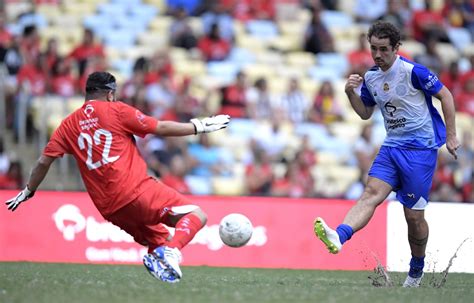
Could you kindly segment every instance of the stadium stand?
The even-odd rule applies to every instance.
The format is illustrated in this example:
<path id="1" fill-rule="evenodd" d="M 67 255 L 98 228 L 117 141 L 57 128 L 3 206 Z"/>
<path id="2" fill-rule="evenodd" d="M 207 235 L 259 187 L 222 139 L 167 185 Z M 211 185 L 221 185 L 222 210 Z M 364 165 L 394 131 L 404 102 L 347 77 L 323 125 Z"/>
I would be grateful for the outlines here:
<path id="1" fill-rule="evenodd" d="M 304 193 L 312 196 L 325 197 L 343 197 L 351 184 L 358 181 L 365 172 L 360 169 L 352 150 L 364 123 L 351 109 L 344 92 L 345 79 L 352 68 L 348 54 L 358 48 L 359 35 L 367 30 L 367 24 L 359 20 L 356 14 L 357 1 L 337 1 L 337 10 L 331 10 L 319 4 L 318 10 L 321 20 L 334 44 L 334 51 L 313 53 L 303 51 L 312 18 L 312 8 L 308 6 L 309 1 L 275 0 L 271 7 L 255 8 L 253 12 L 240 12 L 232 7 L 226 7 L 226 1 L 210 1 L 218 5 L 211 8 L 203 6 L 206 1 L 194 1 L 185 9 L 187 13 L 186 22 L 198 39 L 207 34 L 215 21 L 220 25 L 222 37 L 231 44 L 231 51 L 223 60 L 207 62 L 197 48 L 186 49 L 170 45 L 170 28 L 175 20 L 174 7 L 163 0 L 129 0 L 31 1 L 7 0 L 1 12 L 4 22 L 0 24 L 0 30 L 9 35 L 0 35 L 1 57 L 7 72 L 2 82 L 5 105 L 0 117 L 6 123 L 7 133 L 3 134 L 6 148 L 18 148 L 20 155 L 23 146 L 30 146 L 33 151 L 21 158 L 26 169 L 44 146 L 48 137 L 63 117 L 82 105 L 81 74 L 105 67 L 116 75 L 120 86 L 119 97 L 151 115 L 156 104 L 147 99 L 147 90 L 153 84 L 156 99 L 165 95 L 172 100 L 157 118 L 179 120 L 183 117 L 198 116 L 220 113 L 222 105 L 237 99 L 244 103 L 242 117 L 233 118 L 228 131 L 211 135 L 212 142 L 232 156 L 232 167 L 227 175 L 216 174 L 205 177 L 191 174 L 194 167 L 190 166 L 184 179 L 192 194 L 242 195 L 249 194 L 245 181 L 247 165 L 253 163 L 254 150 L 264 149 L 272 153 L 272 147 L 258 136 L 266 132 L 275 138 L 275 145 L 279 144 L 280 135 L 285 138 L 279 152 L 272 160 L 272 171 L 275 181 L 284 179 L 289 171 L 303 183 L 309 180 L 314 183 L 313 190 Z M 57 40 L 58 52 L 71 66 L 71 74 L 77 81 L 74 97 L 53 96 L 49 90 L 35 97 L 15 86 L 16 72 L 7 54 L 13 55 L 16 48 L 24 52 L 23 29 L 33 24 L 39 33 L 38 49 L 43 51 L 51 38 Z M 325 81 L 331 82 L 343 119 L 325 124 L 310 121 L 308 112 L 304 122 L 294 124 L 284 120 L 279 103 L 292 79 L 297 79 L 301 91 L 313 106 L 321 84 Z M 436 51 L 442 55 L 443 72 L 453 62 L 459 63 L 459 75 L 465 79 L 473 78 L 474 38 L 473 26 L 453 24 L 449 16 L 448 1 L 437 0 L 433 6 L 444 19 L 449 41 L 436 42 Z M 266 79 L 273 119 L 282 123 L 281 130 L 273 130 L 272 121 L 254 120 L 250 118 L 247 103 L 255 82 L 260 79 Z M 413 38 L 410 19 L 419 8 L 402 5 L 396 13 L 403 17 L 407 33 L 400 52 L 412 59 L 427 52 L 424 42 Z M 73 63 L 70 52 L 81 44 L 85 28 L 93 30 L 95 43 L 103 47 L 104 55 Z M 474 126 L 474 96 L 468 94 L 467 105 L 459 105 L 457 117 L 459 133 L 472 133 Z M 83 189 L 73 168 L 59 171 L 45 186 L 50 188 Z M 298 157 L 305 135 L 317 160 L 308 166 L 311 176 L 291 165 Z M 462 196 L 463 201 L 472 203 L 472 194 L 461 193 L 472 180 L 472 175 L 457 179 L 452 185 Z M 468 162 L 448 164 L 451 174 L 458 176 L 460 171 L 473 170 L 473 157 Z M 383 134 L 383 123 L 374 119 L 374 137 Z M 151 154 L 148 138 L 138 143 L 144 154 Z M 20 115 L 14 115 L 15 103 L 27 105 Z M 239 71 L 244 74 L 244 84 L 236 85 L 235 80 Z M 474 3 L 466 0 L 465 5 L 474 10 Z M 196 142 L 192 139 L 184 139 L 188 145 Z M 472 139 L 468 149 L 473 155 Z M 182 94 L 188 82 L 188 93 Z M 256 100 L 264 100 L 257 95 Z"/>

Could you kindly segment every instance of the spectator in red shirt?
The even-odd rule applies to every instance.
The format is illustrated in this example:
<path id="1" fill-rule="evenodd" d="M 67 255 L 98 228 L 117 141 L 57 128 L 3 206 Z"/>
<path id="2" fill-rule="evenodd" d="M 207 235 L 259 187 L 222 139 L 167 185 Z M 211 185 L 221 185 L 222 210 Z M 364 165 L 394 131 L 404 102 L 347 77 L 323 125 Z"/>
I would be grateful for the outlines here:
<path id="1" fill-rule="evenodd" d="M 52 67 L 51 74 L 51 93 L 64 97 L 69 97 L 75 94 L 76 81 L 71 73 L 70 62 L 62 58 L 58 58 L 55 62 Z"/>
<path id="2" fill-rule="evenodd" d="M 133 72 L 131 78 L 126 81 L 122 86 L 122 90 L 120 92 L 120 99 L 124 102 L 128 104 L 138 108 L 146 114 L 149 110 L 142 110 L 145 108 L 140 108 L 140 106 L 137 106 L 138 97 L 140 93 L 144 92 L 144 78 L 148 63 L 146 58 L 141 57 L 136 60 L 133 68 Z"/>
<path id="3" fill-rule="evenodd" d="M 185 77 L 180 87 L 177 92 L 175 100 L 174 112 L 175 112 L 177 121 L 187 121 L 191 118 L 197 116 L 201 116 L 206 111 L 206 107 L 205 100 L 200 100 L 191 93 L 192 79 L 188 77 Z"/>
<path id="4" fill-rule="evenodd" d="M 145 85 L 149 85 L 161 81 L 162 78 L 166 78 L 170 80 L 174 88 L 174 70 L 173 65 L 171 59 L 167 50 L 159 50 L 154 53 L 150 60 L 149 65 L 148 64 L 149 69 L 145 76 L 144 81 Z"/>
<path id="5" fill-rule="evenodd" d="M 11 162 L 8 170 L 6 174 L 2 175 L 0 175 L 0 189 L 18 189 L 22 188 L 23 184 L 23 179 L 21 163 L 16 161 L 12 162 Z"/>
<path id="6" fill-rule="evenodd" d="M 182 194 L 190 194 L 191 192 L 189 187 L 186 182 L 184 178 L 187 172 L 187 168 L 185 164 L 185 161 L 183 157 L 179 155 L 174 155 L 171 160 L 169 170 L 169 172 L 164 175 L 161 180 L 164 184 L 176 190 Z"/>
<path id="7" fill-rule="evenodd" d="M 257 19 L 260 20 L 273 20 L 275 17 L 275 1 L 271 0 L 257 0 L 259 1 L 251 0 L 223 0 L 222 5 L 229 11 L 233 13 L 233 17 L 240 21 L 244 22 Z"/>
<path id="8" fill-rule="evenodd" d="M 457 61 L 452 61 L 454 62 L 451 62 L 447 70 L 445 70 L 441 73 L 440 78 L 441 82 L 450 90 L 455 98 L 462 90 L 462 88 L 460 80 L 461 76 L 459 70 L 459 65 Z"/>
<path id="9" fill-rule="evenodd" d="M 27 61 L 20 69 L 17 76 L 19 89 L 26 89 L 26 92 L 34 96 L 40 96 L 45 94 L 47 90 L 47 76 L 45 62 L 45 55 L 40 55 L 30 61 Z"/>
<path id="10" fill-rule="evenodd" d="M 356 50 L 349 52 L 347 56 L 350 66 L 350 70 L 349 74 L 357 74 L 364 75 L 369 68 L 373 66 L 373 61 L 370 50 L 368 48 L 368 42 L 367 37 L 365 33 L 360 33 L 358 40 L 358 47 Z"/>
<path id="11" fill-rule="evenodd" d="M 474 118 L 474 77 L 472 77 L 467 79 L 464 83 L 463 89 L 461 93 L 460 92 L 455 100 L 456 104 L 456 110 L 460 112 L 462 112 L 468 114 Z"/>
<path id="12" fill-rule="evenodd" d="M 247 94 L 248 88 L 246 75 L 242 72 L 239 72 L 235 83 L 223 89 L 223 97 L 221 105 L 221 113 L 227 114 L 233 117 L 238 118 L 242 118 L 247 117 L 246 109 L 247 105 Z"/>
<path id="13" fill-rule="evenodd" d="M 444 24 L 444 19 L 440 12 L 433 9 L 432 4 L 432 0 L 425 0 L 425 9 L 421 10 L 415 11 L 412 17 L 412 30 L 414 38 L 418 41 L 423 42 L 429 37 L 434 36 L 438 38 L 438 41 L 449 42 L 449 39 L 446 32 Z"/>
<path id="14" fill-rule="evenodd" d="M 36 26 L 32 25 L 29 25 L 24 28 L 22 37 L 20 41 L 20 51 L 25 61 L 30 61 L 35 59 L 39 56 L 40 52 L 40 38 Z"/>
<path id="15" fill-rule="evenodd" d="M 247 187 L 248 194 L 256 196 L 265 196 L 270 194 L 271 187 L 273 180 L 273 173 L 272 166 L 269 155 L 262 149 L 255 149 L 253 153 L 254 155 L 253 163 L 248 164 L 246 168 L 245 175 L 246 189 Z"/>
<path id="16" fill-rule="evenodd" d="M 104 49 L 102 44 L 94 42 L 94 34 L 92 30 L 86 28 L 84 30 L 82 43 L 73 49 L 73 50 L 68 57 L 76 61 L 78 65 L 79 72 L 79 76 L 82 76 L 85 72 L 88 59 L 92 57 L 104 57 L 105 55 Z"/>
<path id="17" fill-rule="evenodd" d="M 198 43 L 198 47 L 205 61 L 218 61 L 225 60 L 229 54 L 231 47 L 230 43 L 224 39 L 221 38 L 219 31 L 219 25 L 215 22 L 211 27 L 210 33 L 200 39 Z"/>
<path id="18" fill-rule="evenodd" d="M 5 24 L 6 18 L 5 13 L 2 9 L 0 12 L 0 50 L 4 50 L 2 52 L 6 50 L 10 45 L 12 41 L 12 36 L 8 29 L 7 30 L 6 23 Z"/>
<path id="19" fill-rule="evenodd" d="M 46 65 L 49 71 L 50 70 L 51 70 L 54 64 L 60 57 L 58 50 L 58 42 L 56 38 L 50 38 L 47 43 L 45 54 Z"/>

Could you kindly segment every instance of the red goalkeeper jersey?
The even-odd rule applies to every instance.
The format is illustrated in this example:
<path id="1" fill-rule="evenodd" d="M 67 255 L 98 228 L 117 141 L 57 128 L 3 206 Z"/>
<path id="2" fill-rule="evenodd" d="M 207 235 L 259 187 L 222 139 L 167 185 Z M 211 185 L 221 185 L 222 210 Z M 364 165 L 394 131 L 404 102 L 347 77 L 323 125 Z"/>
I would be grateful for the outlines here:
<path id="1" fill-rule="evenodd" d="M 99 211 L 105 216 L 114 212 L 132 201 L 139 195 L 156 182 L 148 182 L 152 179 L 147 174 L 147 167 L 136 146 L 134 135 L 143 137 L 149 133 L 153 133 L 156 128 L 158 121 L 151 117 L 145 115 L 135 108 L 121 102 L 87 101 L 83 106 L 65 118 L 53 134 L 44 151 L 44 155 L 52 157 L 61 157 L 65 154 L 72 154 L 75 158 L 85 185 L 90 196 Z"/>

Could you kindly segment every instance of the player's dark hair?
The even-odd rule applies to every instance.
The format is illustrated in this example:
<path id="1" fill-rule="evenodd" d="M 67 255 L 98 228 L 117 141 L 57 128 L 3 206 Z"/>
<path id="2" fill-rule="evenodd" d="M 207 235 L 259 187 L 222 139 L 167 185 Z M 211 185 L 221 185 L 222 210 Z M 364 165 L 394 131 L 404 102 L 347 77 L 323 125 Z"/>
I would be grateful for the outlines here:
<path id="1" fill-rule="evenodd" d="M 115 77 L 111 74 L 107 72 L 92 72 L 88 77 L 86 83 L 86 100 L 90 100 L 95 98 L 104 96 L 106 94 L 111 90 L 116 91 L 116 81 Z"/>
<path id="2" fill-rule="evenodd" d="M 367 37 L 370 42 L 371 37 L 374 36 L 379 39 L 384 39 L 388 38 L 390 41 L 390 45 L 394 48 L 400 44 L 401 36 L 399 29 L 390 22 L 382 21 L 377 21 L 371 25 L 368 31 Z"/>

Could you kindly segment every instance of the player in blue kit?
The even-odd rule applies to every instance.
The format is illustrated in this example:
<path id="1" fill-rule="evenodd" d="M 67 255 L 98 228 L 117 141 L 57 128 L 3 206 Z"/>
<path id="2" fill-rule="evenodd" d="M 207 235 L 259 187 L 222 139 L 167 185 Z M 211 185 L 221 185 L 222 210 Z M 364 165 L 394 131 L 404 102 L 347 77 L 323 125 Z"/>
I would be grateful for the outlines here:
<path id="1" fill-rule="evenodd" d="M 378 21 L 371 26 L 368 32 L 368 38 L 375 66 L 368 70 L 363 78 L 356 74 L 350 75 L 345 86 L 345 91 L 355 112 L 364 120 L 370 119 L 376 105 L 380 107 L 384 120 L 387 135 L 378 154 L 373 162 L 363 194 L 346 215 L 344 221 L 334 230 L 328 227 L 322 218 L 316 218 L 314 225 L 314 233 L 326 246 L 330 253 L 337 254 L 341 249 L 343 244 L 356 232 L 364 227 L 372 217 L 377 206 L 381 204 L 392 191 L 396 192 L 397 199 L 404 205 L 404 212 L 408 227 L 408 238 L 412 256 L 408 275 L 403 285 L 405 287 L 418 287 L 422 281 L 425 253 L 429 232 L 429 228 L 424 216 L 424 210 L 427 205 L 437 158 L 437 149 L 446 143 L 447 150 L 457 159 L 456 151 L 460 145 L 456 137 L 454 98 L 449 90 L 440 82 L 438 78 L 425 67 L 397 55 L 400 44 L 400 31 L 388 22 Z M 440 100 L 446 126 L 432 103 L 432 95 Z M 362 84 L 360 97 L 354 90 Z"/>

